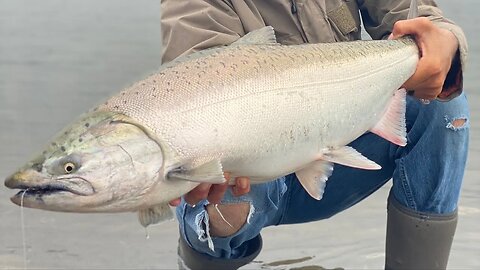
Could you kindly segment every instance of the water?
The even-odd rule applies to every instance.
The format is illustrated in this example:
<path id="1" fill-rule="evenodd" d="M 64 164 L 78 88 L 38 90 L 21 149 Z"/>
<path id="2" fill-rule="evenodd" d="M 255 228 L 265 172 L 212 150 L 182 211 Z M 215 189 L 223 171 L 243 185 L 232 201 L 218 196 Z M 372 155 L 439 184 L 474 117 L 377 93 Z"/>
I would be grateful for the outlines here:
<path id="1" fill-rule="evenodd" d="M 2 179 L 25 161 L 57 131 L 80 114 L 122 88 L 156 70 L 160 62 L 159 1 L 136 0 L 97 1 L 93 0 L 74 1 L 46 0 L 41 2 L 30 0 L 0 0 L 0 178 Z M 145 240 L 145 231 L 138 223 L 134 214 L 70 214 L 24 209 L 27 262 L 28 268 L 123 269 L 170 269 L 176 267 L 177 224 L 172 221 L 149 229 L 150 239 Z M 384 187 L 365 201 L 330 220 L 300 225 L 268 228 L 264 231 L 264 248 L 256 262 L 246 268 L 258 268 L 266 264 L 268 269 L 282 269 L 310 265 L 319 265 L 329 268 L 337 267 L 352 268 L 382 268 L 384 259 L 385 210 L 388 187 Z M 480 95 L 476 89 L 480 86 L 479 67 L 480 44 L 479 34 L 480 26 L 475 20 L 480 9 L 480 2 L 473 0 L 443 1 L 438 2 L 448 16 L 464 27 L 470 42 L 470 54 L 465 86 L 469 94 L 471 108 L 472 142 L 460 207 L 460 219 L 449 265 L 451 269 L 480 268 L 480 234 L 477 229 L 480 222 L 480 185 L 478 181 L 480 154 L 480 122 L 476 116 L 480 113 Z M 0 186 L 0 268 L 23 268 L 23 251 L 20 209 L 7 200 L 14 192 Z"/>

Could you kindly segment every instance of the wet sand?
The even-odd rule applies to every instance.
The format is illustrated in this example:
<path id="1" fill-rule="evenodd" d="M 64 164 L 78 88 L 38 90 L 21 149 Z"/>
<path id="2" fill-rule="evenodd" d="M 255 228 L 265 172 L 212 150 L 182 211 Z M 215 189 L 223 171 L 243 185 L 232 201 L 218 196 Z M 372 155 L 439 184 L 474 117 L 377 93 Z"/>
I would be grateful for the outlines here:
<path id="1" fill-rule="evenodd" d="M 122 88 L 156 70 L 160 62 L 159 2 L 155 1 L 137 0 L 96 1 L 92 0 L 76 1 L 44 0 L 41 5 L 35 0 L 0 0 L 0 179 L 4 178 L 43 146 L 52 135 L 80 114 Z M 27 258 L 27 269 L 176 269 L 176 243 L 178 238 L 177 225 L 175 220 L 150 228 L 148 241 L 134 213 L 118 214 L 70 214 L 24 209 Z M 386 198 L 390 186 L 386 186 L 363 202 L 329 220 L 299 225 L 273 227 L 263 230 L 264 249 L 256 261 L 244 269 L 283 269 L 312 265 L 329 268 L 368 269 L 383 267 L 386 214 Z M 470 152 L 459 209 L 460 219 L 450 258 L 449 269 L 476 269 L 480 267 L 480 234 L 477 229 L 480 222 L 480 184 L 478 180 L 480 159 L 480 110 L 479 77 L 480 27 L 476 20 L 480 2 L 474 0 L 442 1 L 438 2 L 448 16 L 463 26 L 470 43 L 469 64 L 465 79 L 465 88 L 469 97 L 471 109 L 471 141 Z M 0 187 L 0 269 L 24 268 L 20 208 L 10 203 L 8 198 L 15 193 L 1 186 Z"/>

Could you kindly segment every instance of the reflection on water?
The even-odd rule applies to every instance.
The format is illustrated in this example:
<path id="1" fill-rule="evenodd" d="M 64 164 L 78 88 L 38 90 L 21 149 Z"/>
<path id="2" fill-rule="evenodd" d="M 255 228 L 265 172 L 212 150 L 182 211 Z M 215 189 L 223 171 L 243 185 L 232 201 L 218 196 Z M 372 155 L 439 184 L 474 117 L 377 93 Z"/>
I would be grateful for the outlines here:
<path id="1" fill-rule="evenodd" d="M 30 0 L 0 0 L 0 179 L 4 177 L 34 153 L 57 131 L 70 121 L 111 94 L 152 72 L 160 65 L 159 5 L 158 1 L 136 0 L 97 1 L 93 0 L 74 1 L 46 0 L 41 2 Z M 31 268 L 176 268 L 177 224 L 171 222 L 149 229 L 150 239 L 145 241 L 143 228 L 138 225 L 134 214 L 88 215 L 45 212 L 25 209 L 26 247 Z M 301 267 L 311 269 L 343 267 L 348 268 L 382 268 L 384 259 L 385 205 L 388 188 L 386 187 L 354 208 L 327 221 L 266 229 L 264 233 L 264 249 L 258 259 L 266 263 L 250 265 L 254 268 L 284 269 L 288 267 Z M 471 120 L 472 132 L 471 152 L 461 202 L 460 219 L 450 261 L 450 268 L 476 268 L 480 266 L 479 253 L 480 232 L 476 229 L 480 220 L 480 184 L 475 181 L 480 169 L 474 165 L 480 163 L 480 125 L 475 117 Z M 480 44 L 478 39 L 479 25 L 475 21 L 480 5 L 476 0 L 442 1 L 440 1 L 447 15 L 463 26 L 469 38 L 471 51 L 465 85 L 469 95 L 473 116 L 480 114 L 480 94 L 476 91 L 480 83 L 478 75 Z M 11 191 L 0 187 L 0 267 L 23 267 L 23 259 L 19 209 L 8 201 Z M 308 257 L 289 265 L 273 263 Z"/>

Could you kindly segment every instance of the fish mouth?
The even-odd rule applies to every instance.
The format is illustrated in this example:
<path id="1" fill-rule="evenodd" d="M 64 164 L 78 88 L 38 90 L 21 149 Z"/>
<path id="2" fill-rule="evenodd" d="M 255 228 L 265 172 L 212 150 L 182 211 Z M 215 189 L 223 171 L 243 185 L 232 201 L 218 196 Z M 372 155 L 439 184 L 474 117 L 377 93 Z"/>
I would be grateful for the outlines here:
<path id="1" fill-rule="evenodd" d="M 37 200 L 49 196 L 87 196 L 95 194 L 95 190 L 89 181 L 77 176 L 71 176 L 52 179 L 45 179 L 37 175 L 37 172 L 26 171 L 22 172 L 19 172 L 7 178 L 5 182 L 5 186 L 11 189 L 19 189 L 20 191 L 11 198 L 12 202 L 19 206 L 24 199 L 28 200 L 33 199 Z"/>
<path id="2" fill-rule="evenodd" d="M 68 184 L 60 182 L 54 182 L 56 183 L 51 183 L 40 186 L 29 186 L 31 187 L 20 185 L 13 188 L 21 190 L 14 196 L 23 195 L 21 196 L 30 195 L 49 195 L 54 193 L 63 192 L 68 192 L 76 195 L 83 196 L 93 195 L 93 188 L 88 184 L 89 187 L 83 185 L 80 187 L 77 182 L 73 187 L 70 181 Z"/>

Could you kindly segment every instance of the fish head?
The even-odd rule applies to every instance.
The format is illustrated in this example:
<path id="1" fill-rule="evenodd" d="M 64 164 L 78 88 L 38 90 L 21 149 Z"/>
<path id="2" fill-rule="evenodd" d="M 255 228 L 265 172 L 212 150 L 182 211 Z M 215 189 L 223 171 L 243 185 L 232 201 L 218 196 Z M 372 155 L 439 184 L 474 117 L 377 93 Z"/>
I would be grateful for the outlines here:
<path id="1" fill-rule="evenodd" d="M 69 212 L 117 212 L 132 211 L 142 207 L 145 203 L 144 195 L 154 186 L 161 176 L 163 158 L 161 148 L 157 142 L 139 125 L 124 115 L 110 112 L 90 112 L 79 119 L 58 134 L 42 153 L 38 155 L 5 180 L 5 186 L 21 190 L 10 199 L 16 204 L 27 207 L 47 210 Z"/>

